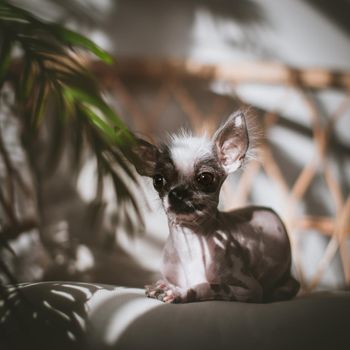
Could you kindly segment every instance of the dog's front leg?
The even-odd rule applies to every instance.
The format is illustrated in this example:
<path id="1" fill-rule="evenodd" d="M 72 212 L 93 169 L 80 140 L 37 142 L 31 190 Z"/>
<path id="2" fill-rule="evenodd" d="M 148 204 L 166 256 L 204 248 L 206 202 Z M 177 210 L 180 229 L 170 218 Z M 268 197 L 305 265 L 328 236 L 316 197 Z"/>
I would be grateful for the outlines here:
<path id="1" fill-rule="evenodd" d="M 167 303 L 183 303 L 200 301 L 215 300 L 237 301 L 244 302 L 251 302 L 258 303 L 262 301 L 262 287 L 257 283 L 249 289 L 244 287 L 226 284 L 216 284 L 202 283 L 194 286 L 188 289 L 182 289 L 162 281 L 160 289 L 159 284 L 150 291 L 149 289 L 146 293 L 149 297 L 155 298 Z"/>

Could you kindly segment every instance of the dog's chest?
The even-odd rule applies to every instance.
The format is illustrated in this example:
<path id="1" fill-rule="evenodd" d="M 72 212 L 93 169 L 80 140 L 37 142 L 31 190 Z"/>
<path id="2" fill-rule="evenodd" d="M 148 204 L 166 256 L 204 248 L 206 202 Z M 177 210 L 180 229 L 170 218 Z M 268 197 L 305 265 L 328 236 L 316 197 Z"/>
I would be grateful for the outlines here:
<path id="1" fill-rule="evenodd" d="M 242 264 L 239 257 L 233 254 L 230 248 L 230 242 L 226 235 L 216 233 L 208 237 L 196 234 L 189 230 L 184 229 L 171 233 L 171 236 L 165 248 L 164 255 L 164 267 L 163 272 L 166 278 L 171 282 L 181 287 L 186 288 L 202 283 L 225 283 L 235 272 L 236 268 L 240 268 Z"/>

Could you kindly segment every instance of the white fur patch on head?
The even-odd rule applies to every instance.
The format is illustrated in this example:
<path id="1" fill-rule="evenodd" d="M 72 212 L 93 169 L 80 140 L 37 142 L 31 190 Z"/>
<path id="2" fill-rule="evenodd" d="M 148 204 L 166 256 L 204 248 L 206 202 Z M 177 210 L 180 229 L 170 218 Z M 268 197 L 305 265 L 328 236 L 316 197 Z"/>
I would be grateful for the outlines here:
<path id="1" fill-rule="evenodd" d="M 189 176 L 193 174 L 195 165 L 199 160 L 204 159 L 212 155 L 212 142 L 205 135 L 200 137 L 194 136 L 188 133 L 182 132 L 181 134 L 175 135 L 171 137 L 171 141 L 169 147 L 171 157 L 175 166 L 179 173 L 185 176 Z"/>

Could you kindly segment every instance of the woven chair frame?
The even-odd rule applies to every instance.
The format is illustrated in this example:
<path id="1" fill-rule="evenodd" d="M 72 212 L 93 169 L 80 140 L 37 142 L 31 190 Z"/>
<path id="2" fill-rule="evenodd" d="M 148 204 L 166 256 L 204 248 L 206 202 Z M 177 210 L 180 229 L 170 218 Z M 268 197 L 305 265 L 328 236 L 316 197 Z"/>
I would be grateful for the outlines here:
<path id="1" fill-rule="evenodd" d="M 261 63 L 214 65 L 206 65 L 191 61 L 135 59 L 125 59 L 118 62 L 117 66 L 111 68 L 104 65 L 93 63 L 92 67 L 104 86 L 117 102 L 117 107 L 131 127 L 152 138 L 159 130 L 159 125 L 166 112 L 168 103 L 176 104 L 185 116 L 194 132 L 206 131 L 210 133 L 216 128 L 225 109 L 225 99 L 214 95 L 210 102 L 210 107 L 204 113 L 199 100 L 193 95 L 193 89 L 188 89 L 188 81 L 194 82 L 199 85 L 208 86 L 215 81 L 224 82 L 231 90 L 234 95 L 238 85 L 250 83 L 285 87 L 298 94 L 308 114 L 312 127 L 310 131 L 315 145 L 316 153 L 312 161 L 305 165 L 292 185 L 287 182 L 280 165 L 274 157 L 270 144 L 265 140 L 261 145 L 260 161 L 251 161 L 243 173 L 234 194 L 229 186 L 224 187 L 225 205 L 227 209 L 248 204 L 253 179 L 259 171 L 264 171 L 270 180 L 277 184 L 286 207 L 283 216 L 290 235 L 296 273 L 304 291 L 311 291 L 318 287 L 325 272 L 334 257 L 339 253 L 346 285 L 350 285 L 349 235 L 350 231 L 350 194 L 345 192 L 332 170 L 328 153 L 332 143 L 335 126 L 350 108 L 350 73 L 333 72 L 323 69 L 311 69 L 299 70 L 275 63 Z M 315 230 L 329 239 L 328 243 L 311 279 L 306 279 L 303 272 L 297 236 L 310 229 Z M 297 207 L 305 196 L 317 173 L 321 173 L 330 194 L 329 200 L 334 204 L 334 215 L 326 216 L 316 216 L 298 212 Z M 321 119 L 321 111 L 314 97 L 315 93 L 329 89 L 336 89 L 342 92 L 344 96 L 340 104 L 328 115 L 325 124 Z M 288 92 L 276 104 L 275 110 L 265 111 L 259 109 L 259 118 L 265 131 L 272 127 L 281 120 L 281 111 L 289 96 Z M 141 84 L 143 90 L 152 90 L 151 101 L 147 108 L 139 102 L 132 88 L 133 84 Z M 349 156 L 349 146 L 343 145 L 342 152 Z"/>

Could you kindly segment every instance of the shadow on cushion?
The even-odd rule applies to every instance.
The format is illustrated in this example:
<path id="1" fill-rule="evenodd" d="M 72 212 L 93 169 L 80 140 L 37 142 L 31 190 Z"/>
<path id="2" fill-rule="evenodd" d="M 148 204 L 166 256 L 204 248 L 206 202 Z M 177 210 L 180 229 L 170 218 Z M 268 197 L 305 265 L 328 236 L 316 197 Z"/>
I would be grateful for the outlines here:
<path id="1" fill-rule="evenodd" d="M 145 298 L 143 290 L 95 284 L 64 282 L 46 282 L 42 283 L 20 285 L 17 293 L 13 287 L 9 287 L 9 298 L 7 303 L 0 303 L 0 349 L 159 349 L 231 349 L 235 348 L 246 349 L 350 349 L 350 333 L 348 329 L 350 322 L 350 292 L 316 293 L 289 301 L 266 304 L 248 304 L 235 302 L 213 301 L 185 304 L 164 304 L 156 300 Z"/>

